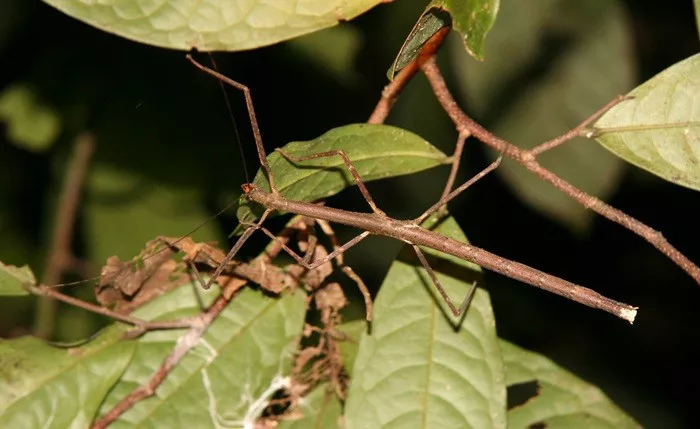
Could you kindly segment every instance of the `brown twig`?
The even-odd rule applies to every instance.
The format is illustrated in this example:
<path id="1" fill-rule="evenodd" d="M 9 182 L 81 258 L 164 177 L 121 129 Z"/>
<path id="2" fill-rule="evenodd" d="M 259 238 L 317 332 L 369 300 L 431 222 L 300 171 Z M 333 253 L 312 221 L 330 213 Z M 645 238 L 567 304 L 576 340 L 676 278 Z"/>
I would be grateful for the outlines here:
<path id="1" fill-rule="evenodd" d="M 70 305 L 126 323 L 133 325 L 141 330 L 174 329 L 188 328 L 192 327 L 192 319 L 183 319 L 170 321 L 154 322 L 147 321 L 114 311 L 104 307 L 81 300 L 64 294 L 48 286 L 41 285 L 37 286 L 33 285 L 25 285 L 28 291 L 41 297 L 45 297 L 53 301 L 60 301 Z"/>
<path id="2" fill-rule="evenodd" d="M 95 144 L 93 135 L 88 132 L 83 132 L 76 138 L 74 150 L 60 196 L 55 224 L 53 229 L 50 248 L 42 280 L 44 284 L 57 284 L 65 272 L 70 269 L 74 260 L 72 254 L 71 247 L 76 215 L 80 201 L 83 185 L 93 152 Z M 57 309 L 57 302 L 46 295 L 39 297 L 35 314 L 34 335 L 40 338 L 47 339 L 52 336 L 55 323 L 55 317 Z"/>
<path id="3" fill-rule="evenodd" d="M 597 114 L 589 118 L 564 136 L 545 143 L 532 150 L 524 150 L 492 134 L 466 115 L 456 102 L 448 89 L 434 58 L 430 58 L 422 64 L 422 69 L 432 87 L 436 97 L 456 126 L 459 132 L 468 132 L 486 144 L 505 155 L 518 162 L 530 171 L 551 184 L 587 208 L 591 209 L 604 217 L 625 227 L 643 238 L 654 246 L 685 271 L 700 284 L 700 268 L 669 243 L 662 234 L 630 216 L 595 197 L 587 194 L 540 165 L 536 160 L 537 155 L 564 142 L 573 137 L 586 134 L 587 129 L 605 110 L 601 109 Z M 607 108 L 622 100 L 618 98 L 605 107 Z"/>
<path id="4" fill-rule="evenodd" d="M 198 345 L 199 341 L 207 329 L 225 308 L 229 301 L 222 295 L 203 313 L 195 319 L 199 322 L 191 328 L 188 333 L 178 339 L 177 344 L 171 352 L 164 360 L 158 369 L 146 384 L 142 385 L 134 390 L 110 410 L 96 421 L 92 424 L 92 429 L 101 429 L 105 428 L 116 420 L 136 403 L 155 394 L 156 390 L 168 375 L 188 352 L 190 350 Z"/>

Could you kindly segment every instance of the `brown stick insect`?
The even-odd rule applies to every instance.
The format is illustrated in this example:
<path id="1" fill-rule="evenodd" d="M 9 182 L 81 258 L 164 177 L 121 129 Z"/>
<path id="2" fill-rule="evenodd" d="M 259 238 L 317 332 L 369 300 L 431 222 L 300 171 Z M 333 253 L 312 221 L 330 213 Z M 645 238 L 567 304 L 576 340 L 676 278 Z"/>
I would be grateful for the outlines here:
<path id="1" fill-rule="evenodd" d="M 498 167 L 501 157 L 466 182 L 452 190 L 450 183 L 440 200 L 415 219 L 409 220 L 399 220 L 391 218 L 376 205 L 352 161 L 342 149 L 327 151 L 299 157 L 294 157 L 277 148 L 278 153 L 293 164 L 300 164 L 305 161 L 326 157 L 340 157 L 352 176 L 354 181 L 371 209 L 370 213 L 353 212 L 285 198 L 278 189 L 264 150 L 250 92 L 247 87 L 199 63 L 188 54 L 187 59 L 200 70 L 241 91 L 244 95 L 260 164 L 270 186 L 270 192 L 266 192 L 252 183 L 246 183 L 242 187 L 246 199 L 265 208 L 264 212 L 257 222 L 248 225 L 204 287 L 208 289 L 255 231 L 260 230 L 274 240 L 274 235 L 261 225 L 273 211 L 277 210 L 358 228 L 364 231 L 321 259 L 310 263 L 308 255 L 302 257 L 287 246 L 283 246 L 284 250 L 306 269 L 312 270 L 336 257 L 371 235 L 381 235 L 399 240 L 411 246 L 440 294 L 454 315 L 459 317 L 466 310 L 477 285 L 472 286 L 460 304 L 456 305 L 446 293 L 426 259 L 420 247 L 430 248 L 477 264 L 488 269 L 562 296 L 588 306 L 606 311 L 632 323 L 637 313 L 637 308 L 605 297 L 592 290 L 517 262 L 506 259 L 478 247 L 451 239 L 421 227 L 422 222 L 442 209 L 446 204 L 484 176 Z M 612 106 L 608 105 L 584 121 L 585 125 L 591 123 Z M 366 318 L 371 321 L 371 302 L 365 292 L 368 313 Z"/>

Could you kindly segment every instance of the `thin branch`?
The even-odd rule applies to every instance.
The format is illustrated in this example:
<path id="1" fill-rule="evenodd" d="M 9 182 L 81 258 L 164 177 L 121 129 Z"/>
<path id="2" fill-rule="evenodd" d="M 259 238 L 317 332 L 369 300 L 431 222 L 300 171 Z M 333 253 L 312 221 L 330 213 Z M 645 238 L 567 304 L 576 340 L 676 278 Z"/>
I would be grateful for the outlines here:
<path id="1" fill-rule="evenodd" d="M 464 146 L 466 139 L 471 135 L 468 133 L 461 133 L 458 137 L 452 157 L 452 162 L 451 169 L 449 174 L 448 179 L 441 195 L 440 200 L 444 200 L 453 188 L 458 172 L 461 161 Z"/>
<path id="2" fill-rule="evenodd" d="M 54 284 L 59 283 L 63 275 L 71 266 L 74 259 L 71 251 L 76 215 L 80 201 L 83 186 L 95 145 L 94 136 L 88 132 L 82 132 L 76 139 L 71 161 L 67 170 L 67 176 L 61 191 L 56 219 L 52 234 L 49 253 L 42 280 L 44 284 Z M 57 308 L 57 301 L 46 296 L 40 296 L 36 308 L 34 334 L 38 338 L 49 339 L 53 333 Z"/>
<path id="3" fill-rule="evenodd" d="M 367 122 L 371 124 L 382 124 L 385 120 L 399 95 L 421 67 L 422 63 L 432 57 L 440 46 L 449 32 L 449 28 L 445 27 L 434 35 L 424 44 L 416 58 L 403 68 L 383 90 L 381 97 Z"/>
<path id="4" fill-rule="evenodd" d="M 170 321 L 154 322 L 147 321 L 114 311 L 104 307 L 81 300 L 62 293 L 48 286 L 41 285 L 37 286 L 33 285 L 25 285 L 28 291 L 41 297 L 45 297 L 52 300 L 63 302 L 70 305 L 126 323 L 133 325 L 142 330 L 171 329 L 179 329 L 192 327 L 192 319 L 190 318 Z"/>
<path id="5" fill-rule="evenodd" d="M 386 85 L 382 92 L 381 97 L 374 109 L 367 122 L 370 124 L 382 124 L 386 119 L 399 95 L 417 72 L 420 70 L 420 66 L 416 60 L 414 60 L 401 70 L 388 85 Z"/>
<path id="6" fill-rule="evenodd" d="M 623 212 L 609 205 L 597 198 L 587 194 L 540 165 L 536 160 L 536 153 L 531 150 L 524 150 L 492 134 L 466 115 L 453 98 L 441 74 L 435 59 L 431 58 L 422 64 L 422 69 L 432 87 L 436 97 L 456 126 L 459 132 L 467 131 L 483 142 L 496 150 L 518 162 L 530 171 L 551 184 L 584 206 L 611 220 L 625 227 L 649 242 L 690 275 L 694 280 L 700 284 L 700 268 L 669 243 L 662 234 Z M 554 139 L 552 143 L 546 143 L 544 150 L 562 143 L 567 140 Z M 576 135 L 565 134 L 570 139 Z M 585 125 L 580 131 L 584 132 Z"/>
<path id="7" fill-rule="evenodd" d="M 197 346 L 201 338 L 207 329 L 225 308 L 229 301 L 222 295 L 203 313 L 195 319 L 200 322 L 191 327 L 190 331 L 186 334 L 178 339 L 177 344 L 148 382 L 134 390 L 92 425 L 92 429 L 103 429 L 115 421 L 124 413 L 141 400 L 154 395 L 156 390 L 162 383 L 167 376 L 177 365 L 186 354 L 190 350 Z"/>

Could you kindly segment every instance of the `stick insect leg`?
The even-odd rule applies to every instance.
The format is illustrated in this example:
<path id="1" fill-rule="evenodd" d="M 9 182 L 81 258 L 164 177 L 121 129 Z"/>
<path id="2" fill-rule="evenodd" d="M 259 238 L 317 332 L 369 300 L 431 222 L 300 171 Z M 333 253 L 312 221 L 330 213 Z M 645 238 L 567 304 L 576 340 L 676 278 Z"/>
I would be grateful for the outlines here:
<path id="1" fill-rule="evenodd" d="M 419 224 L 423 222 L 428 217 L 437 211 L 446 204 L 476 182 L 498 167 L 502 160 L 503 156 L 501 155 L 493 162 L 490 165 L 454 190 L 444 196 L 436 203 L 427 210 L 420 216 L 414 220 L 414 223 Z"/>
<path id="2" fill-rule="evenodd" d="M 306 262 L 304 257 L 301 256 L 282 242 L 279 243 L 280 247 L 294 259 L 300 265 L 309 270 L 314 269 L 328 262 L 344 252 L 358 243 L 368 236 L 371 232 L 365 231 L 347 242 L 342 246 L 335 249 L 325 257 L 311 263 Z M 277 241 L 279 239 L 272 232 L 261 226 L 257 227 L 270 238 Z"/>
<path id="3" fill-rule="evenodd" d="M 293 163 L 298 163 L 307 160 L 315 159 L 324 157 L 339 156 L 343 161 L 353 177 L 355 182 L 363 196 L 373 211 L 378 214 L 386 216 L 384 212 L 377 207 L 354 165 L 347 155 L 343 150 L 333 150 L 300 157 L 294 157 L 285 153 L 281 149 L 276 149 L 284 158 Z"/>
<path id="4" fill-rule="evenodd" d="M 302 216 L 302 224 L 305 228 L 304 230 L 307 234 L 306 250 L 303 259 L 304 263 L 308 265 L 311 263 L 311 258 L 313 257 L 318 241 L 313 225 L 309 224 L 308 219 Z"/>
<path id="5" fill-rule="evenodd" d="M 452 157 L 452 164 L 449 176 L 440 198 L 441 200 L 447 197 L 451 190 L 454 185 L 461 161 L 461 157 L 466 139 L 470 136 L 470 132 L 461 132 L 458 137 L 458 139 Z"/>
<path id="6" fill-rule="evenodd" d="M 186 318 L 170 321 L 148 321 L 124 314 L 122 314 L 108 308 L 80 300 L 80 299 L 64 294 L 48 286 L 42 285 L 32 285 L 26 284 L 25 288 L 35 295 L 46 296 L 79 308 L 136 326 L 140 333 L 148 330 L 167 329 L 176 329 L 189 328 L 193 326 L 193 318 Z"/>
<path id="7" fill-rule="evenodd" d="M 465 312 L 473 298 L 476 288 L 476 282 L 473 283 L 459 307 L 456 307 L 442 286 L 433 270 L 428 263 L 423 253 L 418 246 L 412 245 L 413 248 L 418 258 L 423 266 L 440 294 L 452 312 L 457 318 Z"/>
<path id="8" fill-rule="evenodd" d="M 364 282 L 354 271 L 351 267 L 344 264 L 343 253 L 341 252 L 336 257 L 336 262 L 346 276 L 355 282 L 364 299 L 366 307 L 366 318 L 367 322 L 371 322 L 373 319 L 373 304 L 369 290 Z M 330 241 L 334 249 L 340 249 L 337 239 L 333 230 L 327 221 L 318 219 L 317 222 Z"/>
<path id="9" fill-rule="evenodd" d="M 269 214 L 274 210 L 268 208 L 263 214 L 258 222 L 252 225 L 246 229 L 225 257 L 221 263 L 216 269 L 209 280 L 203 285 L 203 289 L 208 290 L 218 277 L 221 274 L 228 264 L 235 256 L 242 246 L 256 230 L 262 228 L 261 225 L 266 219 Z"/>
<path id="10" fill-rule="evenodd" d="M 360 277 L 353 271 L 351 267 L 345 266 L 342 262 L 342 254 L 371 234 L 367 230 L 347 242 L 343 246 L 338 246 L 335 240 L 335 236 L 330 229 L 331 234 L 327 233 L 324 227 L 324 232 L 328 234 L 333 243 L 334 250 L 325 257 L 312 263 L 310 263 L 303 257 L 290 248 L 271 232 L 265 228 L 260 226 L 259 229 L 273 240 L 278 241 L 278 245 L 296 261 L 300 265 L 308 270 L 312 270 L 328 262 L 333 259 L 340 258 L 339 266 L 344 273 L 357 284 L 364 298 L 366 307 L 366 321 L 372 322 L 372 305 L 371 296 L 366 286 Z"/>
<path id="11" fill-rule="evenodd" d="M 560 136 L 545 142 L 535 147 L 529 151 L 533 156 L 537 156 L 542 153 L 552 149 L 576 137 L 581 136 L 584 131 L 607 112 L 621 102 L 632 98 L 629 96 L 621 95 L 612 100 L 575 127 L 564 134 Z M 592 137 L 595 133 L 594 131 L 585 132 L 586 137 Z"/>
<path id="12" fill-rule="evenodd" d="M 190 54 L 187 54 L 186 57 L 193 65 L 202 71 L 235 88 L 241 91 L 244 95 L 258 155 L 259 161 L 262 167 L 265 171 L 270 185 L 271 193 L 275 195 L 279 194 L 271 170 L 267 161 L 257 120 L 250 91 L 248 87 L 225 76 L 201 64 L 194 60 Z"/>

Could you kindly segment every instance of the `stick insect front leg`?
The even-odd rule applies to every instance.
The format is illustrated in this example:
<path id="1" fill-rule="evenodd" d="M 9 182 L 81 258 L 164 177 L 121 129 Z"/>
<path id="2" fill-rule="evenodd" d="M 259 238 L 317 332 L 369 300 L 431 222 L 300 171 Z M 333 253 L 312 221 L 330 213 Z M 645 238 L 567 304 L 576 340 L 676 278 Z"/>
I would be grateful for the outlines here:
<path id="1" fill-rule="evenodd" d="M 263 214 L 258 222 L 249 226 L 239 238 L 234 246 L 230 250 L 223 260 L 219 265 L 206 283 L 202 285 L 203 289 L 208 290 L 231 261 L 243 245 L 257 229 L 260 229 L 262 224 L 273 210 L 268 208 Z"/>
<path id="2" fill-rule="evenodd" d="M 276 149 L 276 151 L 289 161 L 296 164 L 308 160 L 326 157 L 339 156 L 347 167 L 360 191 L 374 213 L 381 215 L 386 216 L 384 212 L 378 208 L 352 162 L 343 150 L 333 150 L 300 157 L 294 157 L 286 153 L 280 149 Z"/>
<path id="3" fill-rule="evenodd" d="M 371 295 L 364 282 L 350 267 L 344 264 L 342 257 L 343 253 L 360 242 L 365 238 L 371 234 L 367 230 L 340 246 L 338 244 L 335 235 L 328 222 L 318 219 L 317 221 L 325 234 L 329 237 L 334 250 L 324 257 L 311 263 L 310 259 L 313 255 L 313 248 L 309 247 L 304 257 L 301 256 L 292 249 L 287 246 L 285 242 L 264 227 L 260 226 L 259 229 L 275 242 L 278 246 L 288 254 L 301 266 L 308 270 L 313 270 L 334 259 L 339 267 L 345 275 L 355 282 L 364 298 L 366 309 L 366 320 L 370 323 L 373 319 L 373 305 L 371 299 Z"/>

